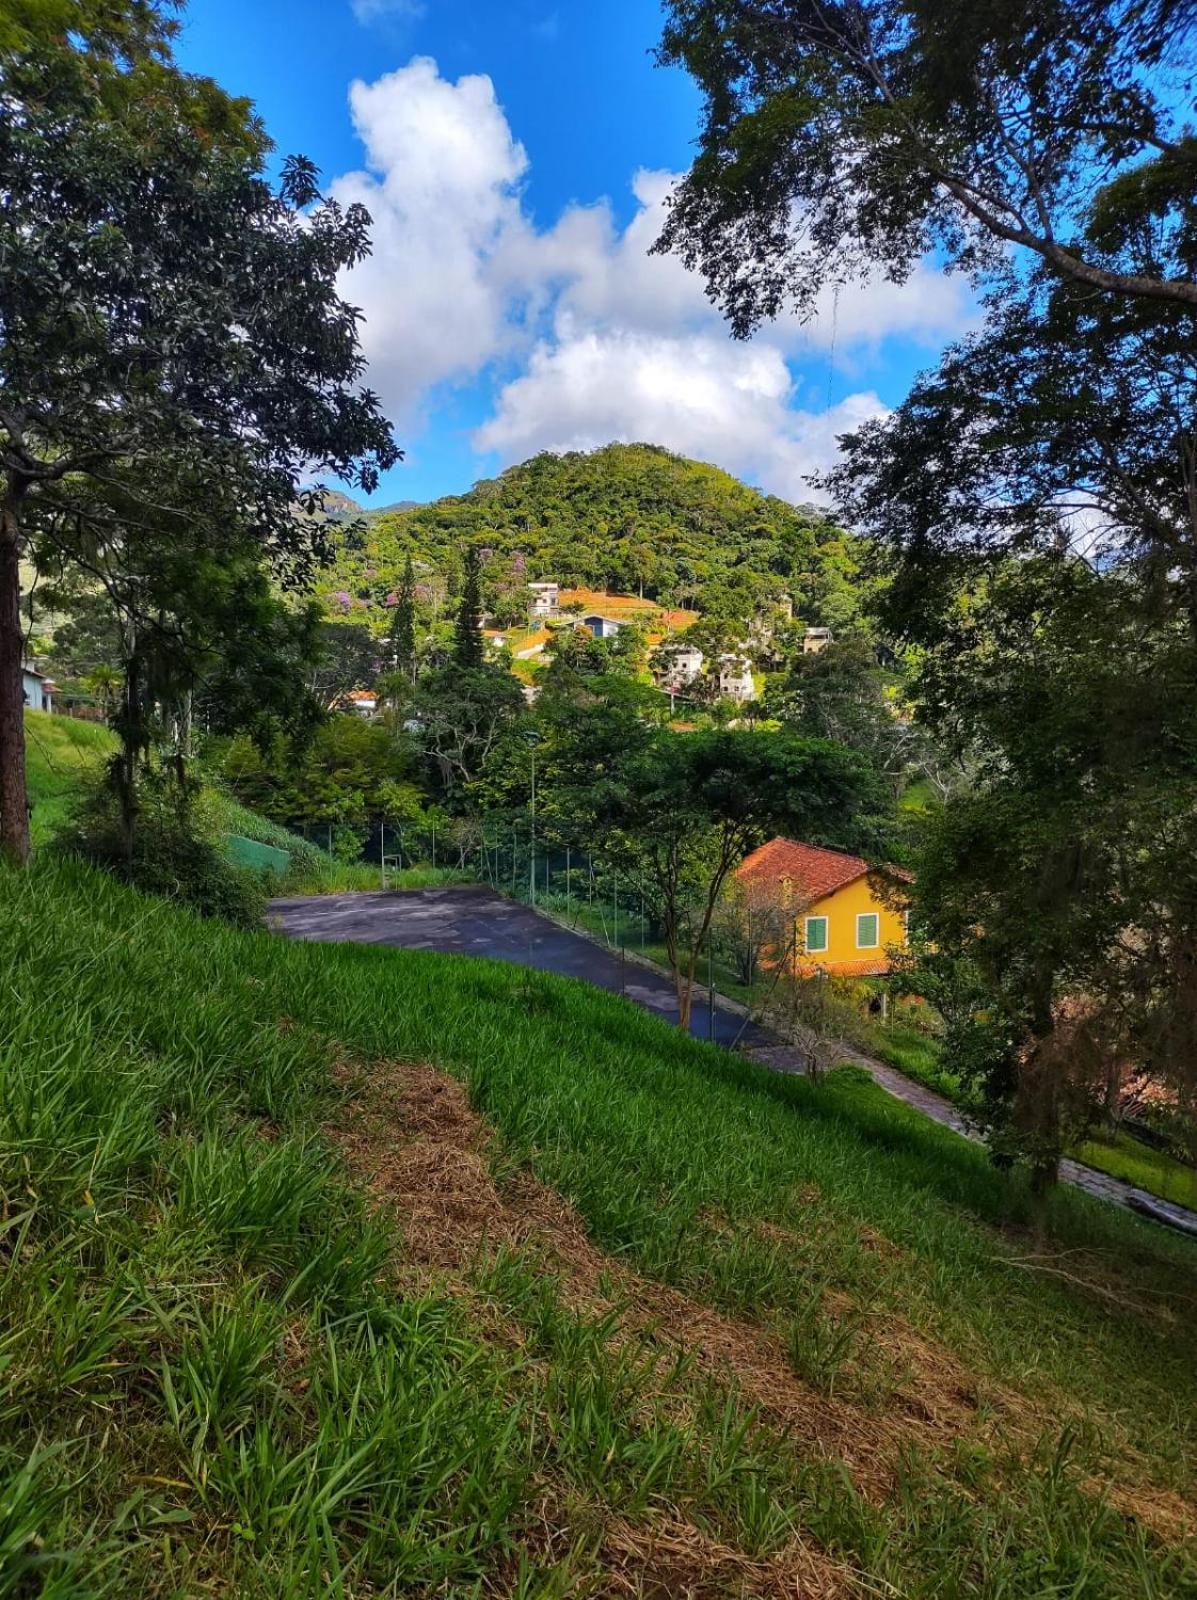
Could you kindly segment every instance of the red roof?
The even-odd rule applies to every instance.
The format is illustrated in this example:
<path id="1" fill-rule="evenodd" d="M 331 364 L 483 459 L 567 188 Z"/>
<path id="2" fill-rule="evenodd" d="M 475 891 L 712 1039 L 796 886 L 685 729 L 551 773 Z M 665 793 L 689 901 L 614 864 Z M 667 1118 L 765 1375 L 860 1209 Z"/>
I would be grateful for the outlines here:
<path id="1" fill-rule="evenodd" d="M 831 894 L 867 873 L 878 871 L 909 882 L 909 874 L 895 868 L 876 868 L 862 858 L 842 852 L 777 837 L 750 853 L 737 870 L 737 877 L 776 881 L 789 880 L 810 899 L 817 900 Z"/>

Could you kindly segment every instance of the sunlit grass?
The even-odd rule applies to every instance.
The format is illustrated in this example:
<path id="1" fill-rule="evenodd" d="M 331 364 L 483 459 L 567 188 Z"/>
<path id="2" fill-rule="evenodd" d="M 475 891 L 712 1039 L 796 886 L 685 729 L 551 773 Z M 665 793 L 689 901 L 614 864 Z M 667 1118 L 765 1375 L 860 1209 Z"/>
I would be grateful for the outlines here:
<path id="1" fill-rule="evenodd" d="M 1191 1487 L 1197 1385 L 1190 1334 L 1197 1251 L 1145 1223 L 1071 1193 L 1056 1196 L 1034 1239 L 1028 1195 L 972 1147 L 896 1104 L 853 1070 L 818 1086 L 765 1073 L 579 982 L 463 957 L 295 942 L 202 921 L 67 863 L 45 863 L 26 876 L 0 872 L 0 1183 L 6 1247 L 0 1260 L 0 1593 L 174 1595 L 215 1591 L 286 1596 L 333 1593 L 572 1593 L 596 1578 L 596 1546 L 581 1536 L 555 1591 L 532 1550 L 546 1490 L 636 1520 L 673 1508 L 715 1540 L 767 1557 L 799 1533 L 861 1573 L 861 1594 L 1162 1599 L 1195 1591 L 1194 1561 L 1100 1501 L 1090 1481 L 1109 1469 L 1142 1484 Z M 909 1456 L 888 1496 L 869 1501 L 813 1440 L 764 1428 L 737 1397 L 579 1308 L 535 1259 L 511 1256 L 479 1268 L 473 1291 L 524 1332 L 498 1342 L 447 1280 L 401 1296 L 389 1285 L 402 1236 L 349 1185 L 319 1131 L 340 1112 L 333 1062 L 428 1061 L 461 1078 L 500 1135 L 504 1169 L 530 1168 L 570 1199 L 611 1257 L 737 1316 L 784 1332 L 790 1362 L 818 1392 L 867 1409 L 887 1403 L 869 1334 L 882 1318 L 902 1318 L 966 1362 L 981 1386 L 1024 1395 L 1039 1453 L 1015 1459 L 1013 1439 Z M 1099 1293 L 1074 1281 L 1097 1272 Z"/>

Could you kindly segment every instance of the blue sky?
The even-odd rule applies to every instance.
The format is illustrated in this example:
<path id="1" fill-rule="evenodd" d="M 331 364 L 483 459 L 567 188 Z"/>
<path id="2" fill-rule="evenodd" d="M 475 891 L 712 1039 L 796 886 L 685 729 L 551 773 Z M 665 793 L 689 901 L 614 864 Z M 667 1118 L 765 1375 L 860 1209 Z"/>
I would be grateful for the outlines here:
<path id="1" fill-rule="evenodd" d="M 651 62 L 662 15 L 654 0 L 191 0 L 178 50 L 181 63 L 254 100 L 281 154 L 301 151 L 317 162 L 332 193 L 365 202 L 375 219 L 375 255 L 345 281 L 345 294 L 362 308 L 371 384 L 382 396 L 408 458 L 381 487 L 376 503 L 454 493 L 539 449 L 588 448 L 615 438 L 650 440 L 721 465 L 794 501 L 812 498 L 805 476 L 833 459 L 835 434 L 902 398 L 912 375 L 968 324 L 971 307 L 965 287 L 926 266 L 902 289 L 882 283 L 829 292 L 815 325 L 784 318 L 744 345 L 732 341 L 694 278 L 676 261 L 648 257 L 670 181 L 687 166 L 698 124 L 699 102 L 688 78 Z"/>

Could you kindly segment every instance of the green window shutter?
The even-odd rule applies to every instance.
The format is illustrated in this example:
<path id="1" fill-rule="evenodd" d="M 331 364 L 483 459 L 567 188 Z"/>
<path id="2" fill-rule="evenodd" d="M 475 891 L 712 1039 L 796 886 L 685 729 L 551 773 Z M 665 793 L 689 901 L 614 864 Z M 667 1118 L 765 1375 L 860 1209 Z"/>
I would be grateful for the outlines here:
<path id="1" fill-rule="evenodd" d="M 828 944 L 828 920 L 825 916 L 807 917 L 805 942 L 807 953 L 818 953 L 826 951 Z"/>
<path id="2" fill-rule="evenodd" d="M 857 921 L 857 947 L 863 949 L 877 948 L 879 944 L 879 919 L 876 913 L 858 914 Z"/>

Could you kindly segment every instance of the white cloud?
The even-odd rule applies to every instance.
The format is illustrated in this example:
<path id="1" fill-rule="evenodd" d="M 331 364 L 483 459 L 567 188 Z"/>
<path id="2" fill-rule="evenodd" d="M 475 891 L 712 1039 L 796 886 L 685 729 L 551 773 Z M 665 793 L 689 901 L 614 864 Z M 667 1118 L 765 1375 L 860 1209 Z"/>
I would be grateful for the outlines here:
<path id="1" fill-rule="evenodd" d="M 422 0 L 350 0 L 355 18 L 360 22 L 367 25 L 384 20 L 417 20 L 425 15 L 427 8 Z"/>
<path id="2" fill-rule="evenodd" d="M 816 498 L 807 477 L 835 460 L 836 436 L 885 411 L 875 394 L 857 394 L 818 414 L 794 406 L 794 383 L 781 353 L 766 346 L 741 345 L 706 334 L 658 335 L 642 331 L 605 332 L 561 329 L 557 338 L 537 344 L 523 374 L 502 388 L 493 418 L 473 435 L 476 447 L 513 461 L 540 450 L 586 449 L 613 440 L 653 442 L 725 466 L 772 492 L 798 501 Z"/>
<path id="3" fill-rule="evenodd" d="M 511 133 L 488 76 L 465 76 L 453 85 L 440 77 L 433 60 L 420 58 L 370 84 L 355 81 L 349 93 L 353 122 L 366 148 L 367 168 L 337 180 L 331 191 L 340 202 L 362 201 L 373 216 L 373 255 L 350 274 L 346 292 L 366 313 L 363 341 L 371 363 L 371 380 L 396 415 L 407 418 L 427 389 L 446 379 L 472 375 L 508 346 L 513 328 L 510 286 L 495 268 L 495 255 L 510 237 L 527 231 L 515 187 L 528 166 L 525 151 Z"/>
<path id="4" fill-rule="evenodd" d="M 734 343 L 697 277 L 675 257 L 649 255 L 675 175 L 641 169 L 631 180 L 637 207 L 626 227 L 618 224 L 609 201 L 567 207 L 548 228 L 536 228 L 520 194 L 529 159 L 510 128 L 489 76 L 471 75 L 450 83 L 431 59 L 419 57 L 370 84 L 355 81 L 350 92 L 351 115 L 367 154 L 364 169 L 337 180 L 332 191 L 341 202 L 361 200 L 374 216 L 373 257 L 350 274 L 347 292 L 365 311 L 363 336 L 374 385 L 393 416 L 410 432 L 421 404 L 437 386 L 505 368 L 492 415 L 473 435 L 475 447 L 512 461 L 539 449 L 593 446 L 614 438 L 651 440 L 717 462 L 783 495 L 810 498 L 805 475 L 835 458 L 835 435 L 883 409 L 873 392 L 855 393 L 830 410 L 814 407 L 794 383 L 790 364 L 813 354 L 828 374 L 832 344 L 837 368 L 849 373 L 890 335 L 936 347 L 966 324 L 971 310 L 959 283 L 923 266 L 902 286 L 882 282 L 828 292 L 815 322 L 780 319 L 747 344 Z M 383 8 L 389 0 L 356 0 L 362 7 Z"/>

